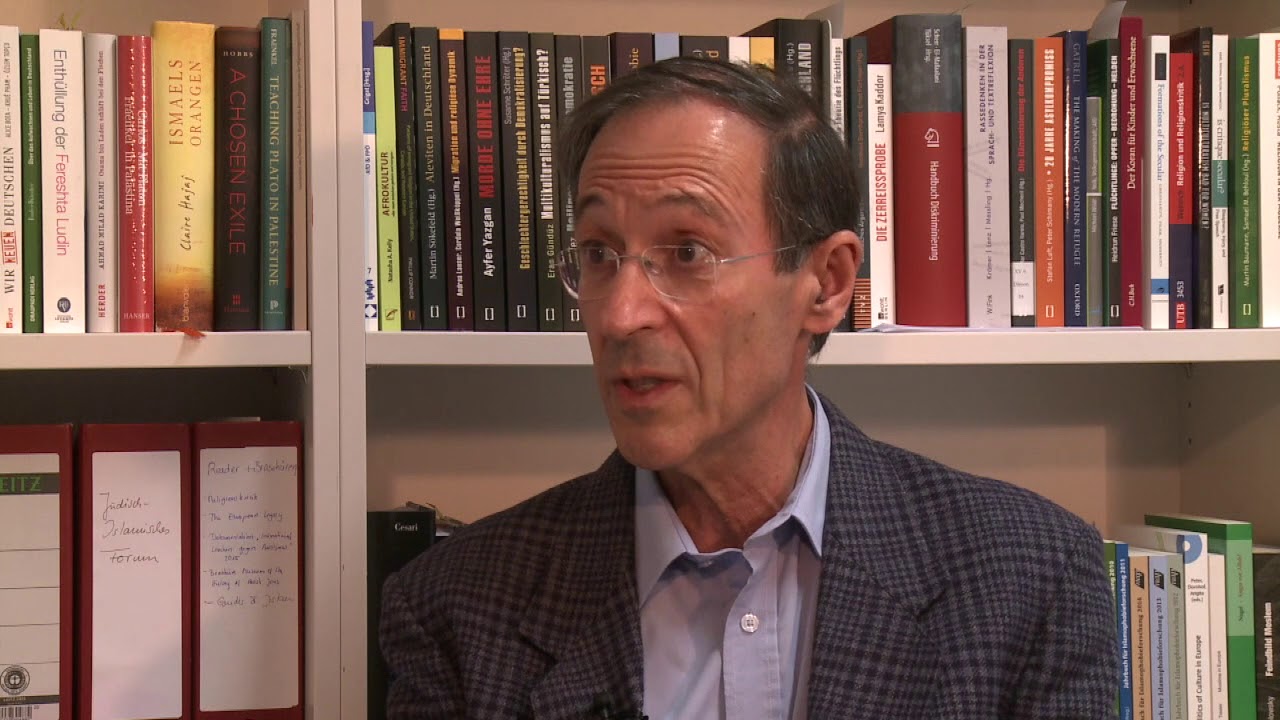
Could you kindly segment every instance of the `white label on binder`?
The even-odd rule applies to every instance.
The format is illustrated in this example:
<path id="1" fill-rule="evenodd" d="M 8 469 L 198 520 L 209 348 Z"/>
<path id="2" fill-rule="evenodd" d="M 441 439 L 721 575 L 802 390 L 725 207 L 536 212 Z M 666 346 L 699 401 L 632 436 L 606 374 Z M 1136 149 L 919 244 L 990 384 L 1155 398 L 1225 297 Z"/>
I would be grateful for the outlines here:
<path id="1" fill-rule="evenodd" d="M 197 600 L 200 642 L 199 711 L 257 710 L 294 707 L 299 703 L 299 601 L 298 472 L 297 449 L 292 447 L 253 447 L 245 448 L 208 448 L 200 451 L 199 543 L 200 571 Z"/>
<path id="2" fill-rule="evenodd" d="M 182 586 L 182 539 L 185 525 L 181 505 L 181 454 L 176 451 L 98 452 L 93 454 L 92 542 L 93 594 L 92 696 L 94 720 L 125 720 L 181 717 L 183 710 Z"/>

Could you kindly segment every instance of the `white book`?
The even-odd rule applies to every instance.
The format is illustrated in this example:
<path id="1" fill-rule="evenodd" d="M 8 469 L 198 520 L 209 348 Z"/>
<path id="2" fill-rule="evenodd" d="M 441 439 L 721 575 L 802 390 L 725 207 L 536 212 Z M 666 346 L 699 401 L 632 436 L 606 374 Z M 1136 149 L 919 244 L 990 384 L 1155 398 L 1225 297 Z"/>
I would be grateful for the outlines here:
<path id="1" fill-rule="evenodd" d="M 22 311 L 23 218 L 21 194 L 22 185 L 19 28 L 12 26 L 2 26 L 0 30 L 0 334 L 23 332 Z"/>
<path id="2" fill-rule="evenodd" d="M 1261 309 L 1260 326 L 1265 327 L 1280 327 L 1280 149 L 1277 145 L 1280 141 L 1280 32 L 1267 32 L 1258 34 L 1259 56 L 1256 88 L 1258 101 L 1256 148 L 1259 183 L 1259 290 Z"/>
<path id="3" fill-rule="evenodd" d="M 85 140 L 84 75 L 84 47 L 82 31 L 41 29 L 39 33 L 42 192 L 42 233 L 43 315 L 45 333 L 86 333 Z"/>
<path id="4" fill-rule="evenodd" d="M 85 34 L 84 39 L 85 63 L 85 88 L 87 165 L 86 169 L 88 266 L 87 272 L 88 304 L 87 332 L 119 332 L 119 274 L 117 113 L 116 36 L 108 34 Z"/>
<path id="5" fill-rule="evenodd" d="M 1211 159 L 1212 252 L 1211 274 L 1213 291 L 1212 328 L 1230 328 L 1230 274 L 1229 251 L 1230 227 L 1230 182 L 1229 107 L 1228 100 L 1230 91 L 1229 60 L 1229 35 L 1216 33 L 1212 38 Z"/>
<path id="6" fill-rule="evenodd" d="M 896 322 L 894 251 L 893 133 L 892 68 L 887 64 L 867 64 L 868 118 L 867 127 L 869 160 L 868 164 L 870 209 L 868 219 L 869 237 L 864 239 L 870 259 L 872 327 Z"/>
<path id="7" fill-rule="evenodd" d="M 966 249 L 968 261 L 968 326 L 973 327 L 1011 327 L 1010 227 L 1009 198 L 1010 191 L 1009 146 L 1008 39 L 1007 27 L 970 27 L 964 28 L 965 74 L 964 78 L 966 177 Z"/>
<path id="8" fill-rule="evenodd" d="M 366 264 L 364 282 L 364 318 L 366 331 L 378 331 L 380 326 L 378 269 L 379 265 L 377 220 L 378 216 L 376 154 L 376 128 L 375 91 L 373 56 L 373 31 L 370 23 L 366 22 L 364 29 L 364 64 L 362 70 L 363 123 L 364 212 L 364 255 Z"/>
<path id="9" fill-rule="evenodd" d="M 1152 35 L 1147 38 L 1146 73 L 1147 141 L 1144 148 L 1143 185 L 1144 283 L 1148 292 L 1143 314 L 1143 325 L 1148 329 L 1166 329 L 1170 328 L 1169 198 L 1170 140 L 1169 35 Z"/>
<path id="10" fill-rule="evenodd" d="M 1202 533 L 1145 525 L 1135 525 L 1122 527 L 1116 537 L 1135 546 L 1180 553 L 1183 561 L 1183 576 L 1185 592 L 1185 619 L 1184 623 L 1185 651 L 1186 702 L 1189 718 L 1208 718 L 1211 695 L 1209 665 L 1210 631 L 1210 566 L 1207 535 Z"/>
<path id="11" fill-rule="evenodd" d="M 1212 697 L 1211 713 L 1205 716 L 1216 720 L 1229 720 L 1230 709 L 1228 692 L 1227 625 L 1225 556 L 1221 554 L 1209 553 L 1210 647 L 1209 671 Z"/>
<path id="12" fill-rule="evenodd" d="M 732 63 L 750 65 L 750 38 L 745 36 L 731 36 L 728 38 L 729 48 L 729 61 Z"/>

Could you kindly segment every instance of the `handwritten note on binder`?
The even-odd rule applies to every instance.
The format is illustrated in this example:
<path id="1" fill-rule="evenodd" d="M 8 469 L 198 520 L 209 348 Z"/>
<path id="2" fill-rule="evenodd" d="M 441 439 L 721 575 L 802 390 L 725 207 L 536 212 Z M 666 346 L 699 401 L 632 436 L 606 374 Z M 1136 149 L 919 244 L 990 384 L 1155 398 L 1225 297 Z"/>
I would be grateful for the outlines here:
<path id="1" fill-rule="evenodd" d="M 199 519 L 200 572 L 198 598 L 200 645 L 200 711 L 287 708 L 299 703 L 299 583 L 298 462 L 296 447 L 252 447 L 248 448 L 208 448 L 201 450 L 197 470 L 200 476 Z"/>
<path id="2" fill-rule="evenodd" d="M 175 450 L 144 452 L 96 452 L 92 457 L 93 491 L 91 528 L 93 533 L 93 630 L 92 687 L 94 720 L 126 720 L 181 717 L 183 710 L 182 584 L 182 537 L 186 523 L 181 510 L 181 454 Z"/>

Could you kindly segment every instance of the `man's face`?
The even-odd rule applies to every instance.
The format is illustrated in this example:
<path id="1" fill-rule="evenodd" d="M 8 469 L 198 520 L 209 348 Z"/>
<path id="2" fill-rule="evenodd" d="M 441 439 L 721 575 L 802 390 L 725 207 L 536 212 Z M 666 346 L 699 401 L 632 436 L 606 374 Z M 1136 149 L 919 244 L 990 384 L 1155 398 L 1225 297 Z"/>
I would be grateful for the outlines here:
<path id="1" fill-rule="evenodd" d="M 607 295 L 580 303 L 603 403 L 621 453 L 634 464 L 651 469 L 693 471 L 760 440 L 766 417 L 776 416 L 786 391 L 798 392 L 803 380 L 811 307 L 820 288 L 812 272 L 777 273 L 773 254 L 718 266 L 716 282 L 709 298 L 695 303 L 670 299 L 656 291 L 636 259 L 625 260 Z M 611 120 L 597 136 L 584 163 L 578 189 L 575 240 L 580 244 L 606 245 L 620 254 L 635 255 L 654 245 L 702 244 L 720 258 L 775 250 L 767 219 L 763 187 L 767 144 L 762 131 L 742 117 L 704 101 L 691 100 L 632 111 Z"/>

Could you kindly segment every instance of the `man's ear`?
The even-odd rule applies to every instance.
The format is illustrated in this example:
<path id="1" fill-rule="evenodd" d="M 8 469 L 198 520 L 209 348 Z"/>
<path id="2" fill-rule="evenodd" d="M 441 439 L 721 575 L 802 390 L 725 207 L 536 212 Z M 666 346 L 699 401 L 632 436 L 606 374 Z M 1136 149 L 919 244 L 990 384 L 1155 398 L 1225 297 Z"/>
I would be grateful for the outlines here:
<path id="1" fill-rule="evenodd" d="M 809 259 L 809 268 L 815 281 L 816 290 L 806 322 L 806 330 L 815 335 L 828 332 L 835 328 L 847 313 L 853 296 L 855 279 L 864 257 L 862 241 L 851 230 L 843 230 L 833 234 L 813 247 Z"/>

